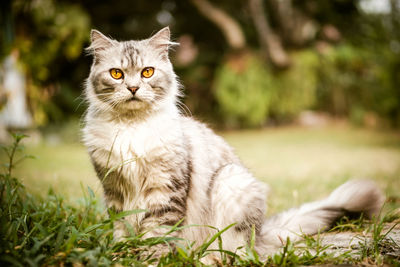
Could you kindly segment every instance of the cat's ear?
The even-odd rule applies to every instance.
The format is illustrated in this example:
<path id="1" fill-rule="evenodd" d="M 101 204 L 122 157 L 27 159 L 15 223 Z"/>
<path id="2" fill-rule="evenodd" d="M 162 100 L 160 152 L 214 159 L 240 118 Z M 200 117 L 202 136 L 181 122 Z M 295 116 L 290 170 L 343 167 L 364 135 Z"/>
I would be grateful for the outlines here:
<path id="1" fill-rule="evenodd" d="M 107 37 L 99 31 L 92 29 L 91 32 L 91 44 L 86 50 L 90 53 L 96 56 L 101 52 L 113 46 L 115 46 L 116 42 L 116 41 L 111 39 Z"/>
<path id="2" fill-rule="evenodd" d="M 179 45 L 179 43 L 172 42 L 170 39 L 170 31 L 169 27 L 165 27 L 152 36 L 149 40 L 149 44 L 156 50 L 160 52 L 162 54 L 166 56 L 168 56 L 168 52 L 171 47 Z"/>

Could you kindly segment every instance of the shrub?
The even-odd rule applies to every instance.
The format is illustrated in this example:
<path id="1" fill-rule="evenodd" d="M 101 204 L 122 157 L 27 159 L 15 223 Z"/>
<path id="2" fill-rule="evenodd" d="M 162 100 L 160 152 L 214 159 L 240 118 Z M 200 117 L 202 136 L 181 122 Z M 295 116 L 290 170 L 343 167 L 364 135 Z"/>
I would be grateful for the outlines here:
<path id="1" fill-rule="evenodd" d="M 301 110 L 312 107 L 315 103 L 316 81 L 315 68 L 318 62 L 316 54 L 310 51 L 304 51 L 293 54 L 293 65 L 290 69 L 280 72 L 276 72 L 258 57 L 249 54 L 231 57 L 218 68 L 216 75 L 214 86 L 215 95 L 221 111 L 222 117 L 229 126 L 259 126 L 266 122 L 268 118 L 274 118 L 281 121 L 295 117 Z"/>
<path id="2" fill-rule="evenodd" d="M 316 103 L 316 97 L 317 81 L 316 70 L 318 66 L 318 58 L 316 53 L 310 50 L 303 50 L 305 51 L 294 52 L 291 54 L 292 60 L 292 65 L 290 69 L 279 73 L 273 76 L 272 90 L 276 91 L 276 97 L 271 105 L 270 112 L 277 119 L 281 121 L 289 120 L 297 116 L 302 110 L 312 108 Z"/>
<path id="3" fill-rule="evenodd" d="M 233 126 L 258 126 L 263 123 L 268 113 L 273 91 L 268 89 L 271 81 L 270 74 L 264 64 L 253 56 L 247 55 L 242 55 L 230 59 L 219 67 L 216 74 L 216 80 L 214 85 L 216 98 L 218 102 L 226 124 Z"/>
<path id="4" fill-rule="evenodd" d="M 340 116 L 348 116 L 351 120 L 357 124 L 363 124 L 368 113 L 373 113 L 382 118 L 387 118 L 394 125 L 398 124 L 400 120 L 400 92 L 398 88 L 399 83 L 400 65 L 399 59 L 390 51 L 382 47 L 380 54 L 374 53 L 370 48 L 356 47 L 349 44 L 343 44 L 339 46 L 328 50 L 327 53 L 321 56 L 321 66 L 318 70 L 318 108 Z"/>

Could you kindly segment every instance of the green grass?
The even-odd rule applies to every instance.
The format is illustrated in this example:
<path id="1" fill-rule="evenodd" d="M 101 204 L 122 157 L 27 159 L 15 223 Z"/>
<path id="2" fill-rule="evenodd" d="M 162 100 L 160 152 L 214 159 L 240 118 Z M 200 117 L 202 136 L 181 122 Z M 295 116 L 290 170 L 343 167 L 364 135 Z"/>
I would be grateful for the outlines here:
<path id="1" fill-rule="evenodd" d="M 112 214 L 108 216 L 101 201 L 101 188 L 97 180 L 84 147 L 72 140 L 68 142 L 40 142 L 32 145 L 27 140 L 25 149 L 13 156 L 15 160 L 22 155 L 33 154 L 36 159 L 26 159 L 13 169 L 6 168 L 0 175 L 1 205 L 0 223 L 1 227 L 0 263 L 6 265 L 25 266 L 70 265 L 107 266 L 119 263 L 123 265 L 145 265 L 155 263 L 148 255 L 157 244 L 176 241 L 166 237 L 147 239 L 135 233 L 125 242 L 112 242 L 112 222 L 127 214 Z M 387 211 L 400 208 L 400 135 L 393 133 L 387 133 L 342 127 L 330 127 L 323 129 L 288 128 L 257 131 L 225 132 L 221 133 L 235 149 L 244 162 L 258 177 L 271 185 L 270 213 L 325 196 L 335 187 L 350 178 L 365 177 L 376 180 L 392 201 L 386 207 Z M 246 266 L 332 264 L 368 262 L 374 264 L 384 263 L 399 264 L 397 260 L 380 255 L 386 241 L 387 230 L 383 230 L 385 222 L 398 220 L 398 213 L 392 216 L 384 216 L 383 220 L 371 223 L 363 220 L 342 220 L 335 230 L 364 231 L 368 228 L 373 238 L 372 244 L 364 244 L 359 259 L 347 254 L 338 255 L 328 252 L 328 247 L 321 245 L 319 237 L 307 237 L 301 246 L 288 242 L 281 252 L 261 261 L 250 245 L 240 257 L 232 252 L 219 251 L 222 255 L 221 264 Z M 208 252 L 209 241 L 194 250 L 191 243 L 180 241 L 175 254 L 170 253 L 159 260 L 159 266 L 199 266 L 202 259 Z M 208 240 L 219 240 L 220 232 Z M 9 158 L 2 156 L 2 162 L 7 163 Z M 12 146 L 5 149 L 12 155 Z M 178 230 L 178 225 L 170 231 Z M 393 247 L 399 244 L 388 244 Z"/>
<path id="2" fill-rule="evenodd" d="M 244 163 L 257 177 L 270 185 L 271 189 L 269 202 L 270 214 L 302 203 L 324 197 L 336 187 L 345 181 L 352 178 L 367 178 L 375 180 L 394 202 L 400 202 L 400 143 L 400 135 L 392 132 L 387 133 L 340 126 L 319 129 L 295 128 L 284 128 L 248 131 L 222 132 L 223 137 L 233 146 Z M 56 194 L 62 195 L 67 201 L 82 198 L 81 184 L 90 186 L 95 192 L 100 197 L 102 190 L 84 146 L 75 141 L 77 137 L 71 136 L 70 128 L 77 129 L 74 133 L 78 136 L 78 129 L 68 125 L 67 131 L 69 142 L 53 142 L 53 133 L 46 135 L 43 141 L 31 145 L 28 138 L 25 153 L 34 155 L 36 159 L 24 161 L 15 171 L 16 176 L 20 178 L 30 193 L 44 196 L 51 187 Z M 66 130 L 62 129 L 61 133 L 63 140 L 67 138 L 62 135 Z"/>
<path id="3" fill-rule="evenodd" d="M 28 189 L 28 191 L 36 195 L 45 196 L 51 187 L 56 194 L 64 196 L 67 200 L 75 200 L 82 197 L 81 183 L 86 189 L 86 186 L 90 186 L 96 192 L 101 193 L 101 186 L 96 176 L 88 155 L 84 147 L 78 143 L 63 143 L 51 144 L 42 142 L 35 145 L 27 145 L 25 153 L 34 155 L 34 159 L 24 161 L 15 171 L 15 175 L 20 178 L 22 182 Z"/>
<path id="4" fill-rule="evenodd" d="M 398 202 L 400 198 L 400 141 L 400 135 L 396 133 L 389 133 L 373 131 L 342 126 L 331 127 L 318 129 L 298 128 L 268 129 L 260 131 L 247 131 L 223 133 L 225 139 L 233 146 L 247 167 L 260 179 L 268 183 L 271 187 L 270 208 L 272 213 L 295 206 L 307 201 L 311 201 L 325 196 L 336 187 L 349 179 L 364 178 L 375 180 L 385 192 Z"/>

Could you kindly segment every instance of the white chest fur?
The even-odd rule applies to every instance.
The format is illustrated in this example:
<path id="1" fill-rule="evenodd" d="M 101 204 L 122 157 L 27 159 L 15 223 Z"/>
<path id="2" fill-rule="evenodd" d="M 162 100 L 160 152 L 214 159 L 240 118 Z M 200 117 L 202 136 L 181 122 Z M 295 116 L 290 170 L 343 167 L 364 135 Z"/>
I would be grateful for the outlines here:
<path id="1" fill-rule="evenodd" d="M 143 209 L 149 209 L 156 203 L 168 204 L 168 197 L 164 194 L 162 190 L 153 190 L 154 193 L 151 198 L 146 196 L 145 192 L 155 188 L 161 188 L 170 184 L 170 180 L 165 171 L 159 168 L 158 164 L 165 159 L 169 161 L 175 157 L 174 152 L 182 141 L 182 131 L 180 127 L 179 118 L 175 118 L 170 116 L 161 115 L 139 123 L 131 123 L 101 120 L 97 118 L 89 120 L 84 130 L 84 141 L 94 161 L 102 168 L 108 170 L 115 170 L 121 175 L 119 179 L 125 180 L 117 182 L 113 181 L 111 187 L 119 186 L 119 191 L 124 193 L 122 202 L 116 202 L 112 199 L 108 199 L 108 205 L 117 207 L 122 210 Z M 139 220 L 145 215 L 141 213 L 130 218 L 133 225 L 137 225 Z"/>
<path id="2" fill-rule="evenodd" d="M 115 121 L 107 121 L 99 119 L 93 119 L 89 120 L 84 130 L 84 141 L 92 155 L 103 167 L 114 168 L 118 166 L 122 167 L 129 164 L 131 168 L 122 168 L 132 170 L 136 168 L 138 163 L 143 160 L 147 161 L 164 153 L 169 149 L 168 146 L 178 142 L 181 137 L 181 133 L 179 124 L 176 119 L 165 115 L 159 115 L 143 122 L 134 123 Z M 126 177 L 130 176 L 129 173 Z"/>

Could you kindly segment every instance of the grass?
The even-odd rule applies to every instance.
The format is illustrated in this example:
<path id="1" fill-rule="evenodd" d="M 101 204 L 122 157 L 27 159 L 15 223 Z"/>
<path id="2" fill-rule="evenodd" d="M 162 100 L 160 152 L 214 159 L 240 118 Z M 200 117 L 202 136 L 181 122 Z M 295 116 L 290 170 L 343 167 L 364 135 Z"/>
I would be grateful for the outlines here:
<path id="1" fill-rule="evenodd" d="M 399 204 L 400 198 L 400 135 L 392 132 L 387 133 L 340 126 L 318 129 L 296 128 L 286 128 L 229 132 L 222 132 L 223 137 L 232 145 L 244 163 L 257 177 L 270 185 L 271 189 L 269 204 L 269 212 L 274 213 L 300 204 L 309 201 L 324 197 L 336 187 L 348 179 L 357 178 L 367 178 L 375 180 L 391 199 L 394 204 Z M 30 144 L 28 137 L 25 154 L 35 155 L 36 159 L 25 161 L 14 171 L 31 193 L 38 195 L 45 196 L 51 187 L 57 195 L 61 195 L 67 200 L 74 201 L 82 197 L 81 184 L 91 187 L 99 197 L 102 193 L 101 186 L 95 174 L 88 155 L 83 145 L 76 141 L 79 130 L 76 126 L 69 124 L 66 128 L 58 131 L 62 133 L 62 140 L 68 139 L 67 143 L 55 138 L 53 132 L 46 135 L 43 141 Z M 71 133 L 71 128 L 76 130 Z"/>
<path id="2" fill-rule="evenodd" d="M 8 165 L 0 176 L 1 204 L 1 228 L 0 265 L 29 266 L 67 265 L 79 266 L 139 265 L 156 264 L 149 256 L 151 248 L 162 242 L 179 242 L 166 236 L 148 239 L 132 232 L 132 236 L 124 242 L 112 242 L 112 222 L 128 214 L 107 214 L 100 200 L 101 190 L 84 147 L 74 142 L 66 143 L 60 142 L 31 144 L 27 143 L 24 151 L 20 151 L 22 136 L 16 136 L 14 145 L 5 148 L 10 156 L 2 158 L 2 162 L 10 162 L 10 157 L 16 162 L 21 155 L 34 154 L 36 159 L 27 159 L 12 168 Z M 246 165 L 261 179 L 269 183 L 274 191 L 271 196 L 270 211 L 275 212 L 309 200 L 314 200 L 325 195 L 348 178 L 363 176 L 374 179 L 385 191 L 391 201 L 387 206 L 388 210 L 399 209 L 400 189 L 400 137 L 394 133 L 386 133 L 339 127 L 324 129 L 288 128 L 284 129 L 222 133 L 228 142 L 234 146 Z M 335 231 L 370 231 L 373 243 L 364 243 L 358 259 L 345 253 L 337 256 L 320 243 L 319 236 L 307 237 L 301 246 L 290 242 L 278 253 L 262 261 L 252 248 L 252 243 L 245 249 L 246 254 L 239 256 L 232 252 L 218 251 L 223 255 L 221 265 L 260 266 L 271 265 L 275 266 L 354 263 L 367 262 L 375 264 L 387 263 L 396 265 L 400 262 L 394 258 L 382 256 L 383 248 L 400 246 L 387 240 L 387 231 L 384 227 L 386 222 L 398 220 L 398 214 L 393 216 L 384 216 L 382 220 L 371 223 L 364 220 L 341 220 Z M 180 241 L 175 253 L 166 255 L 159 260 L 159 266 L 199 266 L 202 258 L 209 253 L 208 247 L 210 242 L 219 239 L 220 232 L 195 250 L 190 243 Z M 179 229 L 178 224 L 171 231 Z"/>
<path id="3" fill-rule="evenodd" d="M 400 134 L 380 132 L 342 126 L 332 126 L 327 128 L 316 129 L 300 128 L 285 128 L 223 133 L 225 138 L 235 149 L 248 168 L 260 179 L 268 183 L 271 187 L 270 208 L 272 213 L 298 205 L 302 203 L 324 197 L 335 188 L 349 179 L 360 178 L 374 179 L 386 193 L 398 202 L 400 195 L 398 188 L 400 188 Z"/>

